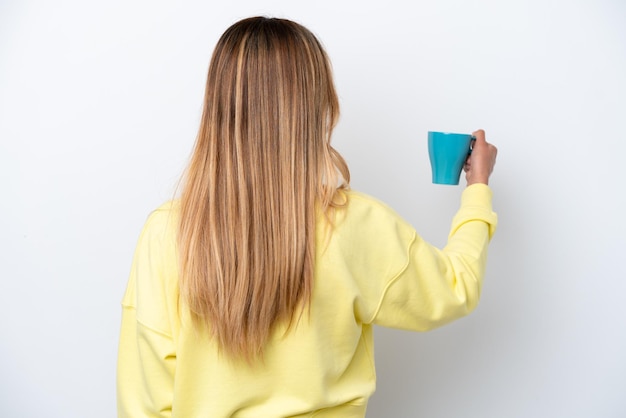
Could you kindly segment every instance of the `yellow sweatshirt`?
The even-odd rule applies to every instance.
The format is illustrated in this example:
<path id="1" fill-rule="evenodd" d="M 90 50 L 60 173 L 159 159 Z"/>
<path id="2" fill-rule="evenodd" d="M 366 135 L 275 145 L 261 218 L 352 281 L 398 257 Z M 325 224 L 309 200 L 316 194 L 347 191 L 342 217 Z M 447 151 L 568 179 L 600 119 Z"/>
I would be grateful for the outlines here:
<path id="1" fill-rule="evenodd" d="M 167 203 L 150 215 L 140 236 L 122 305 L 123 309 L 119 350 L 117 384 L 119 417 L 243 418 L 306 417 L 364 418 L 368 399 L 375 389 L 375 376 L 372 326 L 376 325 L 420 331 L 431 329 L 468 314 L 478 303 L 485 269 L 488 245 L 498 220 L 491 208 L 491 191 L 487 185 L 475 184 L 464 189 L 460 208 L 453 220 L 447 245 L 441 250 L 425 242 L 410 225 L 384 204 L 366 195 L 350 191 L 348 207 L 340 212 L 329 240 L 323 238 L 320 218 L 314 288 L 310 311 L 288 332 L 279 327 L 266 349 L 266 362 L 252 367 L 232 361 L 219 354 L 214 341 L 193 329 L 186 309 L 179 303 L 176 243 L 178 207 L 176 202 Z"/>

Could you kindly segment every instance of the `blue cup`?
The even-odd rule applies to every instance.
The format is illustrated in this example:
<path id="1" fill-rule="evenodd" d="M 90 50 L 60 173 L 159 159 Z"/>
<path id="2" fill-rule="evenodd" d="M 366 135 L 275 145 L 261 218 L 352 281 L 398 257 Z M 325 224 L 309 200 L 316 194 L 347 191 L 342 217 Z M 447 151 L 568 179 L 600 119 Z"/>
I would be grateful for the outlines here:
<path id="1" fill-rule="evenodd" d="M 467 158 L 471 151 L 471 144 L 474 137 L 468 134 L 437 132 L 428 131 L 428 147 L 432 173 L 432 183 L 436 184 L 455 185 L 459 184 L 460 175 Z"/>

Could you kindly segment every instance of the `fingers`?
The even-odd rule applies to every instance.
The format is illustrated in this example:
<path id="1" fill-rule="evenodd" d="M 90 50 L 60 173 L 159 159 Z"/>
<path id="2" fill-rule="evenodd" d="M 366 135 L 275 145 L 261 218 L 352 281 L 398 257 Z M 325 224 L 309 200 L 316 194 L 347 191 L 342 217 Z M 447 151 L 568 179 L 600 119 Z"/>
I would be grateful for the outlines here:
<path id="1" fill-rule="evenodd" d="M 472 135 L 474 136 L 476 143 L 486 143 L 485 134 L 484 130 L 480 129 L 478 130 L 473 132 Z"/>
<path id="2" fill-rule="evenodd" d="M 497 153 L 497 148 L 486 141 L 485 131 L 481 129 L 476 131 L 472 134 L 475 138 L 472 148 L 472 151 L 464 167 L 468 184 L 479 183 L 483 183 L 487 184 L 494 167 Z"/>
<path id="3" fill-rule="evenodd" d="M 472 133 L 475 139 L 473 145 L 472 149 L 477 148 L 482 150 L 482 152 L 485 152 L 493 158 L 495 163 L 495 158 L 497 154 L 497 149 L 494 145 L 487 142 L 484 130 L 480 129 Z"/>
<path id="4" fill-rule="evenodd" d="M 474 138 L 474 140 L 472 146 L 472 153 L 476 148 L 479 149 L 484 149 L 484 148 L 487 144 L 486 138 L 484 130 L 480 129 L 481 130 L 474 131 L 472 134 Z"/>

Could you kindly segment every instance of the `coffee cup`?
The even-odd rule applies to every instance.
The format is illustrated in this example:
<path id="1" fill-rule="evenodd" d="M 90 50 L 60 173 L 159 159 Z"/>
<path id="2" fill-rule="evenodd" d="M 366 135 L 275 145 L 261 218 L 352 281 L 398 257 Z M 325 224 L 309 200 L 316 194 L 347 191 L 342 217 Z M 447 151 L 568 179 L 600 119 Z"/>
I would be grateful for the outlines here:
<path id="1" fill-rule="evenodd" d="M 468 156 L 471 152 L 471 146 L 472 142 L 475 138 L 469 134 L 465 134 L 428 131 L 428 146 L 432 175 L 432 183 L 436 184 L 453 185 L 458 185 L 461 173 Z"/>

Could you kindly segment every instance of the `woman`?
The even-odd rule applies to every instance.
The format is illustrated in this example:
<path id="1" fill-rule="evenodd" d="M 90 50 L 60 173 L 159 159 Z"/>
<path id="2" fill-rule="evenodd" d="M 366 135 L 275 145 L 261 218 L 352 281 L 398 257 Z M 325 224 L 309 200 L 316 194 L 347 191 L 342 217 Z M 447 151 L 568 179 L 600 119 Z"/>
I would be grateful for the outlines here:
<path id="1" fill-rule="evenodd" d="M 363 417 L 375 384 L 372 329 L 373 324 L 415 330 L 432 329 L 469 313 L 477 304 L 485 268 L 487 247 L 496 225 L 488 182 L 497 154 L 480 130 L 466 166 L 467 183 L 446 247 L 441 251 L 424 242 L 411 226 L 388 207 L 372 198 L 348 189 L 349 171 L 343 159 L 330 145 L 330 136 L 338 117 L 338 102 L 326 53 L 312 33 L 292 21 L 254 17 L 234 24 L 219 39 L 209 69 L 202 120 L 180 199 L 163 205 L 151 214 L 141 233 L 123 303 L 123 314 L 118 363 L 118 409 L 120 417 Z"/>

